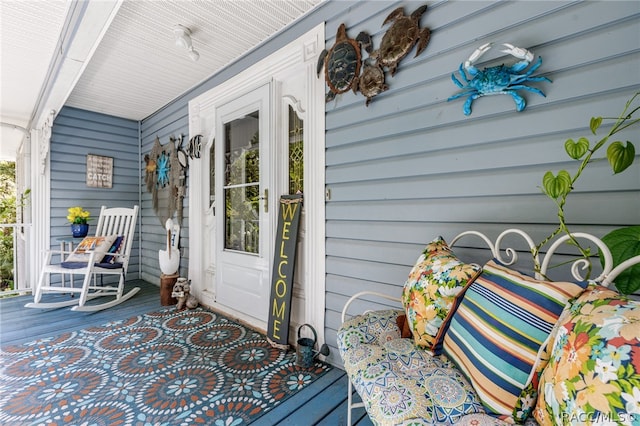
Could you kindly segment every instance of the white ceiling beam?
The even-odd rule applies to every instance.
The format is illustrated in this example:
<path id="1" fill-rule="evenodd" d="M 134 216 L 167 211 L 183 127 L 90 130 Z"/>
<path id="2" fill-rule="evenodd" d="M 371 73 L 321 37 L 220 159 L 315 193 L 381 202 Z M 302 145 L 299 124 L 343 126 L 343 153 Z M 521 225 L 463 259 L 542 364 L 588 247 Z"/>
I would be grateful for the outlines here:
<path id="1" fill-rule="evenodd" d="M 56 51 L 48 69 L 47 75 L 39 94 L 38 99 L 27 129 L 40 128 L 54 110 L 57 114 L 64 105 L 74 87 L 81 76 L 122 4 L 123 0 L 92 0 L 80 1 L 74 0 L 70 4 L 66 18 L 56 47 Z"/>

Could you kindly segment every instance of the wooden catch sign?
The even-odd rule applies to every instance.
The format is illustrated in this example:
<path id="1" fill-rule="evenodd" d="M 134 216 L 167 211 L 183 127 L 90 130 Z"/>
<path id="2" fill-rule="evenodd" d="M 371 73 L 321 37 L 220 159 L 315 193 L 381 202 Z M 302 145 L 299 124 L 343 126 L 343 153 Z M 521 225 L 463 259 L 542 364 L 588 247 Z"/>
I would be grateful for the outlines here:
<path id="1" fill-rule="evenodd" d="M 280 199 L 280 204 L 273 267 L 268 325 L 267 337 L 272 345 L 286 347 L 288 343 L 288 338 L 291 308 L 293 279 L 300 214 L 302 203 L 302 195 L 283 195 Z"/>
<path id="2" fill-rule="evenodd" d="M 87 164 L 86 183 L 88 187 L 105 188 L 112 188 L 113 174 L 113 157 L 109 157 L 87 154 Z"/>

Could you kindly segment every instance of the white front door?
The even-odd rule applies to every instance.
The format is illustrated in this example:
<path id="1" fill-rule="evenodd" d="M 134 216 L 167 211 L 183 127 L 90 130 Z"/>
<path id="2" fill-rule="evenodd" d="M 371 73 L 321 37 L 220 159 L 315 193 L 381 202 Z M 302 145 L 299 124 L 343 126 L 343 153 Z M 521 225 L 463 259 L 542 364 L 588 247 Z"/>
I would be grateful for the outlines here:
<path id="1" fill-rule="evenodd" d="M 267 320 L 269 291 L 271 239 L 272 235 L 269 204 L 269 151 L 271 134 L 270 123 L 270 83 L 260 87 L 217 108 L 215 132 L 216 150 L 220 155 L 216 155 L 216 169 L 222 171 L 216 174 L 216 193 L 221 195 L 215 200 L 217 213 L 216 242 L 218 262 L 215 293 L 217 303 L 234 311 L 243 313 L 262 322 Z"/>

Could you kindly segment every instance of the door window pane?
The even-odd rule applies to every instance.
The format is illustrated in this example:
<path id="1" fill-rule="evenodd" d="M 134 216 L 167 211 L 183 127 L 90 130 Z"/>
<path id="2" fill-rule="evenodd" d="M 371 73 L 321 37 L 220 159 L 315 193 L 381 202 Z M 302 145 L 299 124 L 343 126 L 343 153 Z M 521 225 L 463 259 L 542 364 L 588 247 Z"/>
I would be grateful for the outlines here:
<path id="1" fill-rule="evenodd" d="M 225 206 L 225 249 L 259 254 L 260 194 L 259 141 L 259 112 L 257 111 L 241 118 L 225 123 L 225 182 L 224 186 Z"/>
<path id="2" fill-rule="evenodd" d="M 251 186 L 228 188 L 225 192 L 225 203 L 227 207 L 225 247 L 227 249 L 252 253 L 259 253 L 259 198 L 257 185 L 249 185 Z"/>
<path id="3" fill-rule="evenodd" d="M 304 161 L 303 138 L 303 121 L 289 105 L 289 127 L 288 131 L 289 139 L 289 194 L 303 193 L 304 187 Z"/>

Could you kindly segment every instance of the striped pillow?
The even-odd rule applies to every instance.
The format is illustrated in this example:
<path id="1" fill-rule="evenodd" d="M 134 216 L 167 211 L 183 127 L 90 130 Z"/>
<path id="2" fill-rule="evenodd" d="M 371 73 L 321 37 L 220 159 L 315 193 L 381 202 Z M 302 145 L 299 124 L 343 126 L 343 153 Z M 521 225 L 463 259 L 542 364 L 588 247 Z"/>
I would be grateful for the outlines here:
<path id="1" fill-rule="evenodd" d="M 444 352 L 469 379 L 485 407 L 492 413 L 522 421 L 528 416 L 536 402 L 537 390 L 530 382 L 536 381 L 548 359 L 538 353 L 545 349 L 545 344 L 566 303 L 585 289 L 586 283 L 539 281 L 505 267 L 494 259 L 486 264 L 480 277 L 469 286 L 444 338 Z"/>

